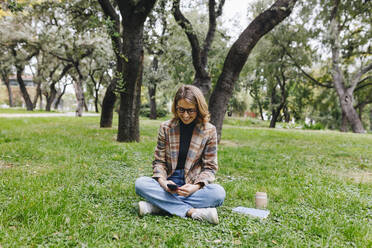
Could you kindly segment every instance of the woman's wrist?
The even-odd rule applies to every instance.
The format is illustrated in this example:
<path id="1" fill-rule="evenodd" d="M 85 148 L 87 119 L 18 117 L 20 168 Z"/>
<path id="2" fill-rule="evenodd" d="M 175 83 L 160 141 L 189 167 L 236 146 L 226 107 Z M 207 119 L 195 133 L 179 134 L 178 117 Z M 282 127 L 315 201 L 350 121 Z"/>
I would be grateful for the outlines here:
<path id="1" fill-rule="evenodd" d="M 198 186 L 198 189 L 201 189 L 202 188 L 204 184 L 200 182 L 198 183 L 194 184 Z"/>

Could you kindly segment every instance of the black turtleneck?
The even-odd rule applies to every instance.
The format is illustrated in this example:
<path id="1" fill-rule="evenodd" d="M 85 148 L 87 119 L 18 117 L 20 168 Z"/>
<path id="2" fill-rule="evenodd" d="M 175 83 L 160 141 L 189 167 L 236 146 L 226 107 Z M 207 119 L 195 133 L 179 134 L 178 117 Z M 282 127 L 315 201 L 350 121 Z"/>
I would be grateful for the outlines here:
<path id="1" fill-rule="evenodd" d="M 194 128 L 196 124 L 195 120 L 191 123 L 186 125 L 181 120 L 180 122 L 180 142 L 178 160 L 176 169 L 184 169 L 185 164 L 189 147 L 191 140 Z"/>

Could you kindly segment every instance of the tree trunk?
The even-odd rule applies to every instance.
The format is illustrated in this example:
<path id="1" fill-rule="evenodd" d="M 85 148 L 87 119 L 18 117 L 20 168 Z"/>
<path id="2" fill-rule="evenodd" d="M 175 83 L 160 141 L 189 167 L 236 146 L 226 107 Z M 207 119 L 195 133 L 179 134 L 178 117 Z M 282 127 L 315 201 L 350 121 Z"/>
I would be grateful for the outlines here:
<path id="1" fill-rule="evenodd" d="M 156 84 L 152 84 L 148 86 L 149 101 L 150 105 L 150 119 L 151 119 L 155 120 L 157 117 L 156 100 Z"/>
<path id="2" fill-rule="evenodd" d="M 370 114 L 370 130 L 372 133 L 372 109 L 371 107 Z"/>
<path id="3" fill-rule="evenodd" d="M 287 105 L 284 105 L 283 109 L 284 117 L 284 121 L 287 123 L 291 122 L 290 121 L 290 116 Z"/>
<path id="4" fill-rule="evenodd" d="M 151 80 L 151 78 L 148 87 L 149 100 L 150 108 L 150 119 L 154 119 L 154 121 L 157 117 L 156 95 L 157 80 L 155 79 Z M 152 62 L 152 68 L 153 72 L 157 72 L 158 70 L 158 60 L 157 56 L 154 56 L 154 58 Z"/>
<path id="5" fill-rule="evenodd" d="M 113 112 L 116 100 L 116 96 L 114 92 L 114 90 L 116 87 L 116 83 L 117 79 L 115 77 L 107 88 L 106 92 L 102 102 L 101 116 L 100 119 L 100 127 L 103 128 L 111 128 L 112 126 Z"/>
<path id="6" fill-rule="evenodd" d="M 193 83 L 193 85 L 199 88 L 202 92 L 206 99 L 207 100 L 209 99 L 211 86 L 211 78 L 206 70 L 206 69 L 203 68 L 202 73 L 196 73 L 195 76 Z"/>
<path id="7" fill-rule="evenodd" d="M 19 67 L 15 67 L 17 68 L 17 78 L 22 96 L 25 102 L 27 110 L 29 111 L 33 111 L 34 107 L 32 102 L 28 93 L 24 82 L 22 78 L 22 75 L 24 68 Z"/>
<path id="8" fill-rule="evenodd" d="M 272 117 L 270 123 L 270 128 L 275 128 L 276 124 L 276 122 L 281 121 L 280 114 L 285 104 L 286 100 L 285 87 L 285 83 L 283 83 L 281 87 L 281 97 L 280 102 L 277 102 L 276 90 L 277 86 L 277 85 L 272 89 L 271 98 L 271 105 L 273 105 L 272 110 Z M 274 106 L 276 105 L 278 104 L 280 105 L 275 108 Z"/>
<path id="9" fill-rule="evenodd" d="M 257 102 L 259 109 L 260 116 L 262 121 L 264 121 L 263 110 L 261 102 L 258 100 Z"/>
<path id="10" fill-rule="evenodd" d="M 353 106 L 353 94 L 349 89 L 345 91 L 342 81 L 339 81 L 339 77 L 335 76 L 333 79 L 337 93 L 338 94 L 341 107 L 342 110 L 351 126 L 352 129 L 354 133 L 365 133 L 365 131 L 357 112 Z"/>
<path id="11" fill-rule="evenodd" d="M 122 39 L 120 19 L 121 19 L 119 15 L 109 0 L 98 0 L 99 3 L 106 17 L 111 20 L 113 24 L 110 29 L 108 33 L 110 36 L 112 42 L 113 50 L 115 54 L 116 62 L 116 66 L 113 78 L 109 86 L 107 87 L 102 103 L 100 122 L 100 128 L 111 128 L 112 126 L 113 113 L 115 104 L 117 98 L 115 92 L 118 80 L 122 80 L 122 76 L 124 60 Z M 121 4 L 126 3 L 127 2 L 122 1 Z M 116 35 L 121 33 L 121 36 Z"/>
<path id="12" fill-rule="evenodd" d="M 98 107 L 99 95 L 99 89 L 95 89 L 95 98 L 94 102 L 95 106 L 95 112 L 98 113 L 99 113 Z"/>
<path id="13" fill-rule="evenodd" d="M 122 17 L 122 21 L 123 31 L 122 35 L 123 41 L 123 56 L 127 59 L 124 63 L 122 74 L 123 76 L 123 84 L 120 93 L 120 104 L 118 130 L 117 141 L 122 142 L 128 142 L 135 141 L 139 142 L 139 119 L 140 103 L 142 79 L 143 65 L 143 58 L 144 54 L 143 47 L 143 35 L 144 23 L 149 13 L 157 0 L 140 0 L 135 2 L 128 0 L 117 1 Z"/>
<path id="14" fill-rule="evenodd" d="M 59 94 L 54 104 L 54 109 L 57 110 L 59 106 L 61 99 L 65 92 L 67 87 L 67 83 L 66 85 L 64 85 L 63 91 Z"/>
<path id="15" fill-rule="evenodd" d="M 332 68 L 331 72 L 334 86 L 339 97 L 340 104 L 341 108 L 350 124 L 352 129 L 354 133 L 366 133 L 356 111 L 353 106 L 353 93 L 355 86 L 350 88 L 346 89 L 344 82 L 344 78 L 342 70 L 339 65 L 340 63 L 340 48 L 341 46 L 339 38 L 340 32 L 341 32 L 339 23 L 337 17 L 337 13 L 339 6 L 340 1 L 336 1 L 332 11 L 331 17 L 330 30 L 331 43 L 332 57 Z"/>
<path id="16" fill-rule="evenodd" d="M 87 113 L 89 110 L 87 105 L 86 100 L 84 93 L 83 94 L 83 98 L 84 108 Z"/>
<path id="17" fill-rule="evenodd" d="M 272 117 L 270 121 L 270 126 L 268 127 L 273 128 L 277 127 L 276 126 L 276 123 L 278 119 L 280 112 L 279 110 L 279 112 L 273 109 L 272 112 Z"/>
<path id="18" fill-rule="evenodd" d="M 135 141 L 139 142 L 140 135 L 139 132 L 139 118 L 140 102 L 137 100 L 140 99 L 142 80 L 143 58 L 143 23 L 139 25 L 134 23 L 132 25 L 129 20 L 127 21 L 123 21 L 124 29 L 123 35 L 124 39 L 124 53 L 128 60 L 129 61 L 124 63 L 124 85 L 125 89 L 120 93 L 120 102 L 119 119 L 117 141 L 122 142 L 130 142 Z"/>
<path id="19" fill-rule="evenodd" d="M 344 112 L 342 110 L 342 116 L 340 130 L 342 132 L 347 132 L 348 128 L 348 124 L 347 126 L 348 123 L 347 118 Z"/>
<path id="20" fill-rule="evenodd" d="M 84 98 L 82 82 L 80 78 L 76 79 L 77 78 L 74 78 L 73 87 L 74 85 L 75 94 L 77 102 L 76 112 L 75 110 L 75 112 L 77 117 L 81 117 L 83 112 L 84 106 Z"/>
<path id="21" fill-rule="evenodd" d="M 41 90 L 41 83 L 39 82 L 37 82 L 37 86 L 36 93 L 34 97 L 33 104 L 35 110 L 36 108 L 38 99 L 40 98 L 40 102 L 38 103 L 40 103 L 39 107 L 42 107 L 41 104 L 42 106 Z M 41 109 L 43 108 L 39 108 Z"/>
<path id="22" fill-rule="evenodd" d="M 256 87 L 252 86 L 254 87 L 250 90 L 250 94 L 254 100 L 257 104 L 259 109 L 259 113 L 262 121 L 263 120 L 264 122 L 263 109 L 261 101 L 260 103 L 259 91 Z"/>
<path id="23" fill-rule="evenodd" d="M 8 75 L 4 74 L 6 73 L 1 73 L 2 79 L 5 84 L 7 88 L 9 103 L 9 107 L 13 107 L 13 97 L 11 88 L 9 79 Z"/>
<path id="24" fill-rule="evenodd" d="M 217 127 L 218 139 L 220 141 L 223 122 L 229 100 L 233 94 L 234 85 L 237 80 L 242 69 L 250 53 L 256 44 L 260 39 L 262 37 L 288 16 L 289 16 L 297 0 L 278 0 L 267 10 L 262 13 L 251 22 L 231 48 L 225 60 L 222 72 L 218 80 L 209 102 L 209 107 L 211 115 L 211 122 Z"/>
<path id="25" fill-rule="evenodd" d="M 55 99 L 57 94 L 57 90 L 55 89 L 55 85 L 53 82 L 50 86 L 50 92 L 47 96 L 46 99 L 47 100 L 46 107 L 46 111 L 51 111 L 51 107 L 53 102 L 54 102 Z"/>

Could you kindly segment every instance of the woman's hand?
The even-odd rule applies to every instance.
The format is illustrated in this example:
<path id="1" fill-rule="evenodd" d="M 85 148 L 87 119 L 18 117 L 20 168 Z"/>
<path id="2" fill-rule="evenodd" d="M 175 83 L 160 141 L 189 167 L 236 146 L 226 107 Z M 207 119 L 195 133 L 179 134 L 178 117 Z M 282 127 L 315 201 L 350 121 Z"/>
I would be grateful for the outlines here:
<path id="1" fill-rule="evenodd" d="M 176 185 L 173 181 L 169 180 L 165 180 L 161 178 L 160 179 L 159 177 L 158 182 L 163 189 L 168 192 L 173 194 L 178 192 L 176 191 L 178 190 L 171 191 L 167 186 L 167 184 L 172 184 Z"/>
<path id="2" fill-rule="evenodd" d="M 188 196 L 192 194 L 201 188 L 201 185 L 199 184 L 186 184 L 181 187 L 179 187 L 176 193 L 181 196 L 187 197 Z"/>

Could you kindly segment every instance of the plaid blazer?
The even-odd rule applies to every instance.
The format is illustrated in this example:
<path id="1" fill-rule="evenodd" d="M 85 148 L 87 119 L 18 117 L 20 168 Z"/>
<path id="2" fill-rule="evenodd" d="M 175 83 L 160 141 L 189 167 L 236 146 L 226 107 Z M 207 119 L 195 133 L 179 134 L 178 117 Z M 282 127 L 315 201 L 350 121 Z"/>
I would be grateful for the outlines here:
<path id="1" fill-rule="evenodd" d="M 213 182 L 215 178 L 215 174 L 218 169 L 217 158 L 217 134 L 215 126 L 209 123 L 204 124 L 198 123 L 194 129 L 187 156 L 184 169 L 185 175 L 185 183 L 195 184 L 199 183 L 203 183 L 206 185 Z M 179 120 L 169 120 L 161 124 L 158 135 L 157 145 L 155 151 L 153 165 L 153 178 L 162 178 L 166 180 L 169 176 L 173 174 L 177 166 L 180 140 L 180 131 Z"/>

